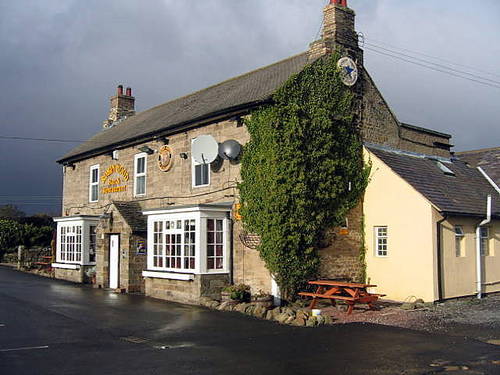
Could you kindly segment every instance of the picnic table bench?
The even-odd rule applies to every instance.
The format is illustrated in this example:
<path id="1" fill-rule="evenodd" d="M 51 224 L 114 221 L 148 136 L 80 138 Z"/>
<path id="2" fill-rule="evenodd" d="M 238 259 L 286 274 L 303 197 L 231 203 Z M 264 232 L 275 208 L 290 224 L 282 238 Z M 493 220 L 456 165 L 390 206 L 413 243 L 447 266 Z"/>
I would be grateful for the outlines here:
<path id="1" fill-rule="evenodd" d="M 317 287 L 315 292 L 300 292 L 299 295 L 313 298 L 309 308 L 314 309 L 318 298 L 329 299 L 334 307 L 336 304 L 336 300 L 344 301 L 348 306 L 348 316 L 352 313 L 355 304 L 368 304 L 370 309 L 374 309 L 374 303 L 381 297 L 385 295 L 381 294 L 376 294 L 367 292 L 366 288 L 376 287 L 376 285 L 344 282 L 329 280 L 319 280 L 315 281 L 309 281 L 308 284 L 317 286 Z"/>

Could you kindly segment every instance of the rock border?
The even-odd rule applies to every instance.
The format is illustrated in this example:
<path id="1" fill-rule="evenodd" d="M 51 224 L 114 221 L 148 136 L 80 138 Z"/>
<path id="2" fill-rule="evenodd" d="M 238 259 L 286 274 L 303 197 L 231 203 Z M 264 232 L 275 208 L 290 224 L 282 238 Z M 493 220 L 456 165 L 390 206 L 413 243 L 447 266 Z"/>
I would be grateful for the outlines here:
<path id="1" fill-rule="evenodd" d="M 250 302 L 250 303 L 234 301 L 226 301 L 222 302 L 203 296 L 200 300 L 200 305 L 209 308 L 213 310 L 238 312 L 247 315 L 264 320 L 275 321 L 281 324 L 302 327 L 306 327 L 310 328 L 323 325 L 329 325 L 333 323 L 332 318 L 328 315 L 312 316 L 311 311 L 302 307 L 292 305 L 287 307 L 279 307 L 269 308 L 258 302 Z"/>

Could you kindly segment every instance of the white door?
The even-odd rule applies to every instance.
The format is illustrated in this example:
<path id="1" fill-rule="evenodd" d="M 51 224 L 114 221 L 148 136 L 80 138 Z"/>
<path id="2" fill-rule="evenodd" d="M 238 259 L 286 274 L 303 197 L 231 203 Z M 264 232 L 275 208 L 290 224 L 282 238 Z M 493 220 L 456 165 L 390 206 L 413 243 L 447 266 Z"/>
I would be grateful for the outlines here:
<path id="1" fill-rule="evenodd" d="M 119 287 L 119 235 L 111 235 L 110 238 L 109 264 L 109 288 L 115 289 Z"/>

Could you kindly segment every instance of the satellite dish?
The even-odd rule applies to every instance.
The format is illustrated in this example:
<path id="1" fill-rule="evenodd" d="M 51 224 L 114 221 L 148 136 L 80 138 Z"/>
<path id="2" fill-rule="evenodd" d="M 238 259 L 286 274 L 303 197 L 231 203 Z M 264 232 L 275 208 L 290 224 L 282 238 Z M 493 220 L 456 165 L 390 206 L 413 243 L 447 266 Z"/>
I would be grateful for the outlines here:
<path id="1" fill-rule="evenodd" d="M 218 144 L 216 140 L 210 135 L 201 135 L 194 139 L 192 143 L 192 156 L 197 163 L 204 164 L 208 164 L 212 162 L 217 158 L 218 152 Z"/>
<path id="2" fill-rule="evenodd" d="M 241 152 L 241 146 L 237 141 L 233 140 L 227 140 L 219 145 L 219 156 L 224 159 L 227 160 L 233 160 L 237 159 Z"/>

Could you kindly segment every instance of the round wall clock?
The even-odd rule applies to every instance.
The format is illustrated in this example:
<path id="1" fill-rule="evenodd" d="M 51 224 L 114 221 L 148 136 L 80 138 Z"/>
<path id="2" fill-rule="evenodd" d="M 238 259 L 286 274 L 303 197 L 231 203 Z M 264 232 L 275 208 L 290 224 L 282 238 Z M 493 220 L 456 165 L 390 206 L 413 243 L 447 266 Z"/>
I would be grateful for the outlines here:
<path id="1" fill-rule="evenodd" d="M 158 154 L 158 166 L 161 171 L 166 172 L 170 170 L 172 166 L 173 162 L 173 151 L 171 147 L 170 146 L 164 145 L 159 149 Z"/>
<path id="2" fill-rule="evenodd" d="M 338 62 L 337 66 L 341 71 L 341 75 L 342 81 L 345 85 L 349 86 L 353 86 L 357 82 L 358 76 L 358 69 L 355 62 L 351 58 L 347 57 L 342 57 Z"/>

